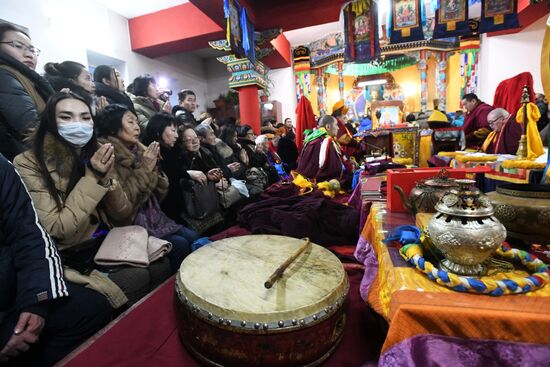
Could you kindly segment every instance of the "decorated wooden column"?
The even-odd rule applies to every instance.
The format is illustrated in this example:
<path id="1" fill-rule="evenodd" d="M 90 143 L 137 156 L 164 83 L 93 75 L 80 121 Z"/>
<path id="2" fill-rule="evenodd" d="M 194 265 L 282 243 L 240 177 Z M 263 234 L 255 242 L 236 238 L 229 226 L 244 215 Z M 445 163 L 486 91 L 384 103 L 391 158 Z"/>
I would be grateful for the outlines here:
<path id="1" fill-rule="evenodd" d="M 344 99 L 344 84 L 343 65 L 343 61 L 341 60 L 337 62 L 338 74 L 338 85 L 340 97 L 340 99 Z"/>
<path id="2" fill-rule="evenodd" d="M 256 134 L 260 134 L 261 122 L 261 115 L 258 90 L 266 88 L 265 76 L 269 70 L 262 62 L 257 60 L 254 64 L 246 58 L 239 58 L 232 54 L 216 58 L 217 60 L 225 64 L 228 70 L 232 74 L 229 78 L 229 87 L 238 91 L 239 95 L 239 109 L 241 124 L 248 124 L 253 128 Z M 209 42 L 211 47 L 219 50 L 230 51 L 229 47 L 225 40 Z"/>
<path id="3" fill-rule="evenodd" d="M 317 98 L 319 114 L 324 116 L 326 108 L 324 101 L 324 93 L 323 76 L 323 72 L 322 68 L 318 68 L 316 69 L 317 73 L 316 77 L 317 87 Z"/>
<path id="4" fill-rule="evenodd" d="M 418 67 L 420 71 L 421 93 L 421 111 L 426 113 L 427 107 L 427 59 L 425 50 L 420 50 L 420 59 Z"/>
<path id="5" fill-rule="evenodd" d="M 441 52 L 438 58 L 438 76 L 437 81 L 438 81 L 437 85 L 438 89 L 439 105 L 439 111 L 446 111 L 446 90 L 447 68 L 447 52 Z"/>

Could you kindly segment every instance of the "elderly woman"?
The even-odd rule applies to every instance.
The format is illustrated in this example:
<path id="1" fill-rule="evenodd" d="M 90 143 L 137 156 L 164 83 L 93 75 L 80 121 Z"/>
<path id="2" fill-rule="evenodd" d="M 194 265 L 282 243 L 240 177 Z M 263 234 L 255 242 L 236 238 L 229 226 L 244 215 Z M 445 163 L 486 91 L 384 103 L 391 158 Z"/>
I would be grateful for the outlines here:
<path id="1" fill-rule="evenodd" d="M 66 278 L 75 283 L 84 285 L 105 295 L 113 307 L 118 308 L 128 301 L 135 302 L 153 288 L 155 282 L 151 276 L 151 268 L 122 267 L 110 270 L 105 277 L 98 271 L 93 259 L 109 228 L 106 212 L 116 216 L 121 208 L 121 200 L 124 194 L 120 186 L 111 177 L 115 158 L 113 146 L 109 143 L 98 148 L 90 107 L 82 97 L 73 93 L 57 93 L 48 101 L 35 136 L 33 149 L 16 157 L 14 163 L 26 185 L 35 205 L 40 222 L 55 240 L 64 261 Z M 159 272 L 168 265 L 158 264 Z"/>
<path id="2" fill-rule="evenodd" d="M 160 142 L 154 141 L 147 148 L 139 142 L 140 128 L 136 114 L 126 106 L 116 104 L 107 106 L 98 118 L 97 127 L 100 138 L 100 142 L 112 145 L 116 156 L 114 167 L 114 175 L 118 180 L 124 191 L 124 200 L 118 212 L 110 214 L 110 220 L 119 225 L 126 225 L 135 224 L 140 225 L 147 229 L 150 235 L 167 240 L 173 245 L 172 250 L 168 255 L 173 273 L 177 271 L 182 261 L 191 251 L 191 244 L 199 237 L 195 232 L 176 223 L 162 211 L 159 204 L 164 198 L 168 192 L 169 182 L 166 176 L 158 167 L 158 160 L 160 152 Z"/>
<path id="3" fill-rule="evenodd" d="M 54 92 L 48 81 L 35 72 L 40 50 L 33 45 L 31 40 L 27 33 L 11 24 L 3 23 L 0 27 L 0 152 L 10 161 L 18 154 L 28 149 L 26 138 L 30 135 L 30 131 L 38 125 L 38 115 L 44 110 L 46 101 Z"/>

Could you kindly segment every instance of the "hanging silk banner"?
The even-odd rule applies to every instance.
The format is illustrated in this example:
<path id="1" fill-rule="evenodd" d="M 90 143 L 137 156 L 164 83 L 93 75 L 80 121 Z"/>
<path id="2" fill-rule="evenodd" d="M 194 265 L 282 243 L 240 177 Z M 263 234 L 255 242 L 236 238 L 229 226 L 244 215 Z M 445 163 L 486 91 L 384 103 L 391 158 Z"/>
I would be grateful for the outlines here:
<path id="1" fill-rule="evenodd" d="M 480 27 L 479 32 L 484 33 L 504 30 L 519 27 L 519 21 L 517 11 L 517 0 L 482 0 L 482 5 L 480 21 Z"/>
<path id="2" fill-rule="evenodd" d="M 468 22 L 468 0 L 438 0 L 438 8 L 435 14 L 435 24 L 433 38 L 436 39 L 461 36 L 470 33 Z"/>
<path id="3" fill-rule="evenodd" d="M 391 15 L 390 19 L 391 25 L 391 43 L 393 44 L 421 40 L 424 38 L 422 27 L 422 12 L 420 0 L 391 0 Z"/>
<path id="4" fill-rule="evenodd" d="M 300 46 L 293 50 L 293 65 L 295 77 L 296 86 L 297 100 L 299 100 L 302 95 L 309 99 L 311 92 L 311 75 L 310 52 L 308 48 L 303 46 Z"/>
<path id="5" fill-rule="evenodd" d="M 365 63 L 379 58 L 380 54 L 378 31 L 378 10 L 376 2 L 369 0 L 358 0 L 347 5 L 343 10 L 344 17 L 345 51 L 344 62 L 352 62 Z"/>
<path id="6" fill-rule="evenodd" d="M 224 0 L 224 15 L 226 19 L 226 38 L 232 51 L 239 57 L 249 59 L 253 64 L 255 61 L 254 32 L 254 26 L 249 18 L 245 8 L 240 6 L 240 4 L 235 0 Z"/>

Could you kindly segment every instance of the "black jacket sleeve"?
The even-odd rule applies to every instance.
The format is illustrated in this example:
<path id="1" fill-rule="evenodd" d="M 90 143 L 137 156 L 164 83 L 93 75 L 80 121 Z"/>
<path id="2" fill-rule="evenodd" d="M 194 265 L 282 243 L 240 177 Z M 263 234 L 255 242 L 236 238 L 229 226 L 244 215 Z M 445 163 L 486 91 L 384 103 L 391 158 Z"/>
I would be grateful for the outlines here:
<path id="1" fill-rule="evenodd" d="M 3 250 L 7 249 L 11 251 L 1 251 L 2 256 L 11 256 L 11 264 L 16 275 L 16 306 L 19 311 L 28 311 L 41 309 L 44 302 L 68 296 L 67 287 L 64 280 L 61 262 L 54 243 L 39 222 L 37 214 L 27 190 L 15 168 L 0 154 L 0 246 Z M 0 279 L 1 283 L 6 279 Z M 6 300 L 2 300 L 4 304 Z"/>
<path id="2" fill-rule="evenodd" d="M 0 115 L 2 120 L 8 127 L 10 131 L 16 132 L 23 136 L 28 129 L 36 126 L 38 122 L 37 118 L 38 114 L 33 100 L 20 82 L 8 71 L 4 69 L 0 69 Z"/>

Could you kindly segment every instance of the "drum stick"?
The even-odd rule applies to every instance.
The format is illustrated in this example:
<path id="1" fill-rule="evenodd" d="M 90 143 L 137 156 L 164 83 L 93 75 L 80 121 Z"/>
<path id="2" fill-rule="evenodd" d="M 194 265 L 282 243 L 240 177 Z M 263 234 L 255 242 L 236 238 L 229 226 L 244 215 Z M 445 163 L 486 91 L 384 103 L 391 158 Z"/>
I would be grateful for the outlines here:
<path id="1" fill-rule="evenodd" d="M 310 243 L 309 238 L 305 238 L 305 244 L 303 245 L 293 254 L 282 264 L 280 265 L 264 284 L 265 289 L 270 289 L 277 280 L 281 278 L 285 270 L 303 253 Z"/>

